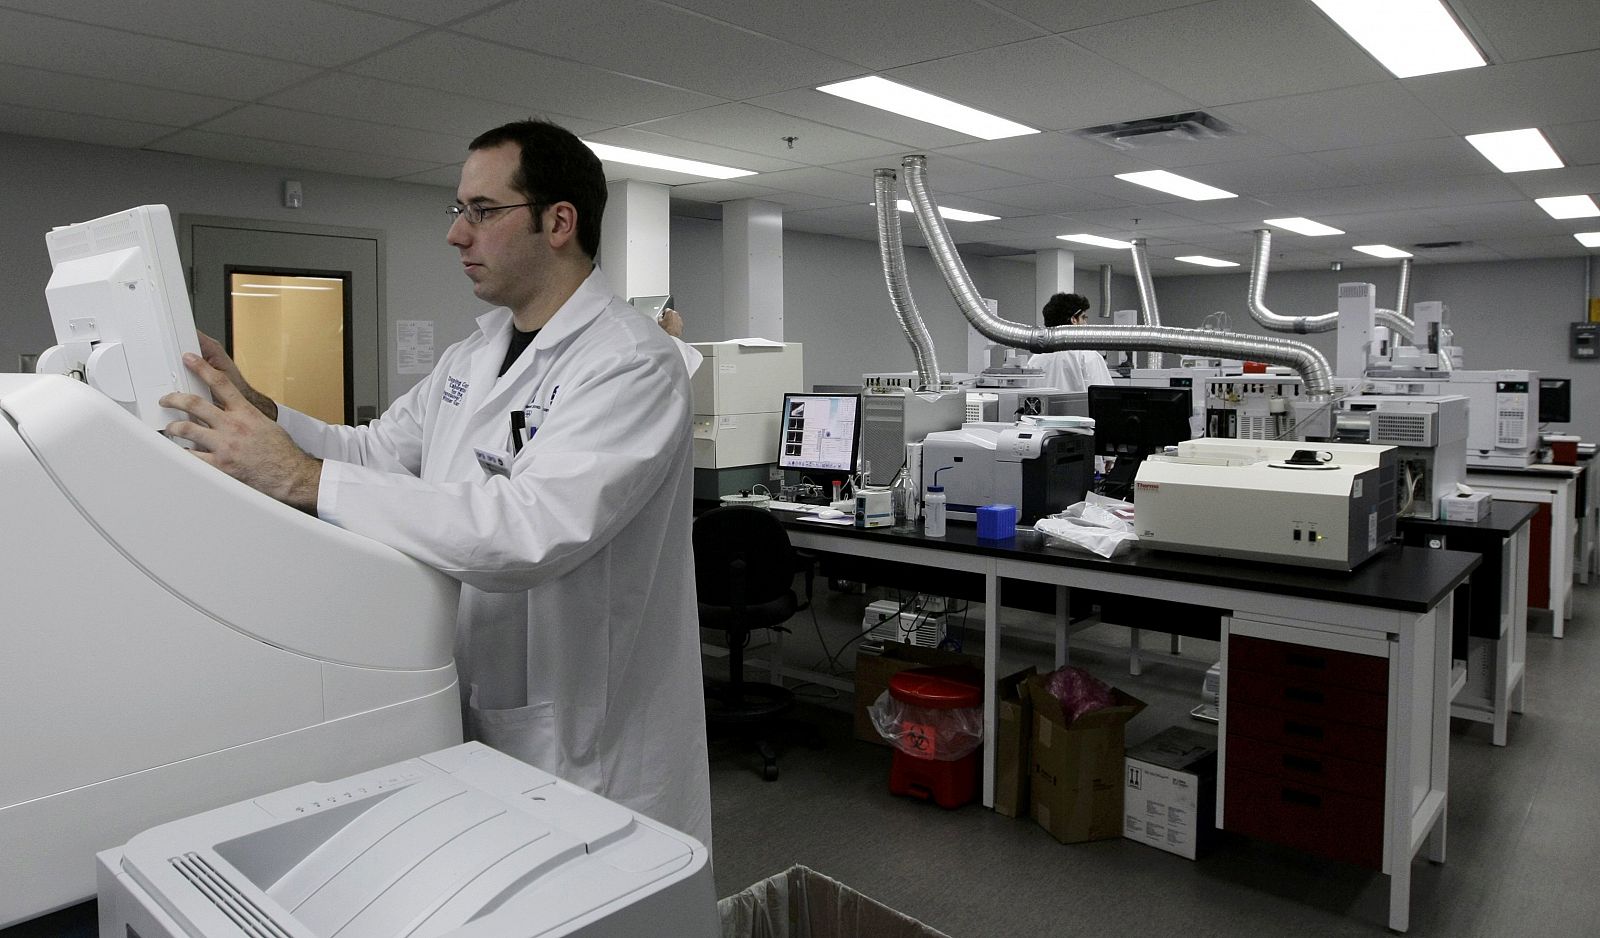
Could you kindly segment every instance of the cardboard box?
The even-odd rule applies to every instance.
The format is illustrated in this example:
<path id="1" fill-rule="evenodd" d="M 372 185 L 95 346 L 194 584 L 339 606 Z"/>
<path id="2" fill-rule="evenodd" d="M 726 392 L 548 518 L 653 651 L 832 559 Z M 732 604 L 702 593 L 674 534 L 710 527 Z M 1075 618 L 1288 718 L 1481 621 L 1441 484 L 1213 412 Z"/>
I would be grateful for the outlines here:
<path id="1" fill-rule="evenodd" d="M 1214 734 L 1176 725 L 1129 749 L 1125 760 L 1124 837 L 1191 859 L 1214 835 L 1218 742 Z"/>
<path id="2" fill-rule="evenodd" d="M 1146 704 L 1113 687 L 1114 705 L 1084 714 L 1069 725 L 1058 701 L 1046 690 L 1044 675 L 1032 675 L 1024 681 L 1033 705 L 1031 744 L 1030 815 L 1063 844 L 1120 837 L 1123 814 L 1124 731 L 1126 725 Z"/>
<path id="3" fill-rule="evenodd" d="M 838 881 L 803 866 L 794 866 L 717 902 L 722 938 L 918 938 L 944 938 L 948 936 Z"/>
<path id="4" fill-rule="evenodd" d="M 885 746 L 891 745 L 879 735 L 867 711 L 883 692 L 887 690 L 890 678 L 896 673 L 913 668 L 966 664 L 978 669 L 981 675 L 982 661 L 980 657 L 961 653 L 891 642 L 886 644 L 881 655 L 862 653 L 857 654 L 855 672 L 855 737 L 861 740 Z"/>
<path id="5" fill-rule="evenodd" d="M 1448 521 L 1475 523 L 1485 518 L 1490 514 L 1493 498 L 1491 493 L 1483 492 L 1474 492 L 1466 495 L 1460 494 L 1445 496 L 1440 499 L 1440 510 L 1442 519 Z"/>
<path id="6" fill-rule="evenodd" d="M 998 713 L 994 810 L 1001 815 L 1014 818 L 1025 815 L 1029 809 L 1029 799 L 1032 702 L 1023 685 L 1028 677 L 1036 673 L 1036 668 L 1031 667 L 1000 679 L 995 691 Z"/>

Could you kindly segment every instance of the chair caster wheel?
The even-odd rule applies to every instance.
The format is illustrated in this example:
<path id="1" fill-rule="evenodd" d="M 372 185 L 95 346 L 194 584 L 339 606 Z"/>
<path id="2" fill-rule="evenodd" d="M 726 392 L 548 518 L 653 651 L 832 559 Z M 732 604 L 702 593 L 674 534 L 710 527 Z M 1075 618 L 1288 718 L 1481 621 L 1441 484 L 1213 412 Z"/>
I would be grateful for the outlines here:
<path id="1" fill-rule="evenodd" d="M 779 777 L 779 767 L 775 764 L 766 764 L 762 770 L 762 779 L 769 782 L 776 781 Z"/>

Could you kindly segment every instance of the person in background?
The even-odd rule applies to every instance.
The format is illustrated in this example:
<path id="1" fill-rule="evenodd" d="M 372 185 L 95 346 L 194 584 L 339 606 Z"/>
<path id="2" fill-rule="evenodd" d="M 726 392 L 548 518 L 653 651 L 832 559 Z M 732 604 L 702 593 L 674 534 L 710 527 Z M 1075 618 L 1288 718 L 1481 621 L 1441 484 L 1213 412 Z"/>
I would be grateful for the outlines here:
<path id="1" fill-rule="evenodd" d="M 1028 359 L 1027 366 L 1044 370 L 1046 377 L 1046 386 L 1069 392 L 1084 392 L 1089 385 L 1109 385 L 1113 383 L 1111 374 L 1103 356 L 1092 350 L 1069 349 L 1035 354 Z M 1057 293 L 1048 300 L 1041 310 L 1046 327 L 1085 325 L 1089 302 L 1083 295 Z"/>
<path id="2" fill-rule="evenodd" d="M 572 133 L 544 121 L 522 121 L 493 129 L 471 141 L 446 234 L 477 297 L 495 308 L 477 317 L 474 334 L 444 351 L 436 368 L 366 427 L 332 426 L 277 404 L 253 389 L 220 345 L 207 337 L 186 363 L 211 388 L 216 404 L 188 394 L 169 394 L 162 403 L 189 413 L 166 432 L 192 442 L 197 457 L 291 506 L 394 547 L 461 581 L 455 649 L 467 735 L 711 844 L 709 776 L 691 532 L 692 470 L 689 379 L 672 339 L 611 291 L 595 262 L 607 190 L 600 160 Z"/>

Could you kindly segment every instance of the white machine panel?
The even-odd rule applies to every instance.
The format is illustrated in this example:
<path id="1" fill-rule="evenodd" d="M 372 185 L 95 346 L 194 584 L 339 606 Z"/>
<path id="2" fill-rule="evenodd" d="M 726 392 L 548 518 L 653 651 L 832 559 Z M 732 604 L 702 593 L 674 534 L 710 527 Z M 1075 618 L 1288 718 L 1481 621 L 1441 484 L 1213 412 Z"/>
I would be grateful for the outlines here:
<path id="1" fill-rule="evenodd" d="M 264 784 L 284 784 L 308 772 L 344 774 L 460 741 L 461 731 L 452 644 L 459 586 L 415 559 L 284 506 L 210 468 L 95 390 L 60 375 L 0 375 L 0 513 L 7 521 L 0 551 L 8 629 L 0 649 L 0 712 L 28 716 L 0 721 L 0 892 L 0 927 L 92 896 L 92 856 L 144 827 L 241 797 Z"/>
<path id="2" fill-rule="evenodd" d="M 773 344 L 749 344 L 749 340 L 693 344 L 706 358 L 690 379 L 693 410 L 693 449 L 695 469 L 719 469 L 776 463 L 778 456 L 779 423 L 784 393 L 804 390 L 803 349 L 801 343 Z"/>
<path id="3" fill-rule="evenodd" d="M 713 938 L 720 930 L 707 849 L 692 838 L 476 742 L 328 783 L 308 783 L 153 828 L 98 856 L 101 938 L 219 938 L 246 935 L 436 938 L 441 936 L 615 938 L 644 934 Z"/>

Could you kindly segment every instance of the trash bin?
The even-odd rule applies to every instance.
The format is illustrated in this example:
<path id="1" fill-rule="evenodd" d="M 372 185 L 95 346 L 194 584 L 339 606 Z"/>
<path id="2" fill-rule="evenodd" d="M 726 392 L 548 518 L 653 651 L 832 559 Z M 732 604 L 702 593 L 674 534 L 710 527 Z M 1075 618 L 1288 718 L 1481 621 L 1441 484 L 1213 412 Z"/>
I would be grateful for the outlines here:
<path id="1" fill-rule="evenodd" d="M 806 867 L 798 865 L 755 884 L 718 902 L 722 938 L 949 938 L 945 934 L 864 895 L 850 887 Z"/>
<path id="2" fill-rule="evenodd" d="M 975 800 L 979 784 L 982 731 L 982 699 L 981 676 L 968 666 L 907 670 L 892 676 L 881 713 L 887 717 L 878 727 L 895 747 L 889 781 L 890 792 L 933 801 L 946 809 L 959 807 Z"/>

